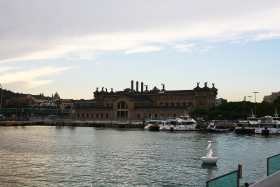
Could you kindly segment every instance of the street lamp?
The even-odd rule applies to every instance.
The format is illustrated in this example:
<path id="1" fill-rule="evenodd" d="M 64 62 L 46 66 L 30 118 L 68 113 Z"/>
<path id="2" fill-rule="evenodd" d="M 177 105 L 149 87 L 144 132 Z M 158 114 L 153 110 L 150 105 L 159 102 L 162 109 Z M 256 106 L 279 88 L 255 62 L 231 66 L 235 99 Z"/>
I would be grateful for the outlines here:
<path id="1" fill-rule="evenodd" d="M 250 98 L 253 96 L 248 96 L 249 97 L 249 101 L 250 103 Z"/>
<path id="2" fill-rule="evenodd" d="M 256 114 L 256 94 L 260 92 L 253 92 L 255 95 L 255 116 Z"/>
<path id="3" fill-rule="evenodd" d="M 1 97 L 0 106 L 0 110 L 2 106 L 3 92 L 3 91 L 1 83 L 0 82 L 1 93 Z"/>

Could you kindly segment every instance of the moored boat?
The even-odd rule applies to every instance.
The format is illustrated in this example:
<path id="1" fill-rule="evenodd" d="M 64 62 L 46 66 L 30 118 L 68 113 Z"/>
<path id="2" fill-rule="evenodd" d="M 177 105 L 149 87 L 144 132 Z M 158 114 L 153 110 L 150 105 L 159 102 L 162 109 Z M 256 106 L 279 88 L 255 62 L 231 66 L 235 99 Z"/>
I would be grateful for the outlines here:
<path id="1" fill-rule="evenodd" d="M 175 119 L 168 119 L 161 124 L 160 126 L 160 130 L 165 131 L 171 131 L 178 130 L 178 123 L 179 125 L 178 120 L 177 118 Z"/>
<path id="2" fill-rule="evenodd" d="M 258 134 L 268 135 L 273 134 L 279 134 L 280 128 L 280 121 L 276 120 L 274 120 L 272 116 L 265 116 L 260 118 L 261 122 L 258 124 L 257 125 L 255 129 L 255 133 Z"/>
<path id="3" fill-rule="evenodd" d="M 148 120 L 148 124 L 143 128 L 146 130 L 155 131 L 159 131 L 160 127 L 160 124 L 163 122 L 160 120 L 150 120 L 149 122 Z"/>
<path id="4" fill-rule="evenodd" d="M 208 131 L 211 132 L 228 132 L 232 130 L 233 126 L 232 124 L 225 120 L 221 120 L 223 121 L 219 121 L 214 123 L 210 123 L 210 124 L 207 128 Z"/>
<path id="5" fill-rule="evenodd" d="M 248 117 L 247 120 L 242 120 L 237 122 L 237 125 L 234 130 L 236 132 L 234 133 L 241 134 L 253 134 L 255 133 L 255 129 L 256 127 L 260 122 L 261 121 L 252 114 L 252 116 Z"/>
<path id="6" fill-rule="evenodd" d="M 197 122 L 192 118 L 188 115 L 184 116 L 180 116 L 179 120 L 178 118 L 179 127 L 178 125 L 178 130 L 183 131 L 192 131 L 196 130 Z"/>

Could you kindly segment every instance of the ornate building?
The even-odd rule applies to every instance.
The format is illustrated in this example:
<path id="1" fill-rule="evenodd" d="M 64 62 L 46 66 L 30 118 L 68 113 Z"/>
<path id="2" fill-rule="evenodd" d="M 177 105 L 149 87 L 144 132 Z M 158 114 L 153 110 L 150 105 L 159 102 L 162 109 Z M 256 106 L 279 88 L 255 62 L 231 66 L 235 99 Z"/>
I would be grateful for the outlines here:
<path id="1" fill-rule="evenodd" d="M 139 82 L 137 81 L 134 89 L 134 81 L 131 81 L 131 87 L 121 91 L 114 92 L 112 88 L 109 92 L 104 86 L 100 92 L 97 87 L 94 96 L 95 106 L 90 109 L 76 109 L 74 116 L 76 118 L 98 119 L 103 118 L 124 118 L 133 119 L 147 117 L 159 118 L 162 117 L 178 117 L 197 109 L 205 109 L 207 110 L 215 106 L 215 101 L 217 94 L 217 90 L 213 83 L 211 88 L 207 87 L 207 82 L 204 83 L 204 87 L 200 87 L 198 82 L 196 87 L 192 90 L 165 90 L 165 85 L 162 83 L 162 90 L 155 87 L 151 90 L 148 90 L 148 86 L 141 82 L 140 89 L 139 88 Z"/>

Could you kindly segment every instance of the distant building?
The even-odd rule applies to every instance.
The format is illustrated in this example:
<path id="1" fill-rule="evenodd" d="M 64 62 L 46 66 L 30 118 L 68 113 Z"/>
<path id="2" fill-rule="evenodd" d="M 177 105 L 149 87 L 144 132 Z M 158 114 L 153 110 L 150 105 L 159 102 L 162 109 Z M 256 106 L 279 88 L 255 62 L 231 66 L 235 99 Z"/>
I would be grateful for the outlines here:
<path id="1" fill-rule="evenodd" d="M 272 92 L 271 95 L 265 96 L 264 95 L 263 101 L 271 103 L 273 103 L 275 99 L 276 99 L 280 96 L 280 92 Z"/>
<path id="2" fill-rule="evenodd" d="M 6 100 L 6 105 L 12 104 L 16 104 L 19 105 L 24 104 L 28 106 L 35 106 L 36 104 L 36 102 L 35 98 L 29 95 L 30 96 L 19 98 L 13 98 L 9 100 Z"/>
<path id="3" fill-rule="evenodd" d="M 60 98 L 59 94 L 56 92 L 52 97 L 53 100 L 59 100 Z"/>
<path id="4" fill-rule="evenodd" d="M 220 99 L 216 99 L 216 106 L 218 106 L 224 103 L 227 103 L 227 100 L 222 98 L 218 98 Z"/>
<path id="5" fill-rule="evenodd" d="M 72 109 L 74 104 L 72 99 L 59 99 L 55 101 L 57 109 Z"/>
<path id="6" fill-rule="evenodd" d="M 74 116 L 76 118 L 90 118 L 94 119 L 105 118 L 121 118 L 134 119 L 146 117 L 160 118 L 163 117 L 178 117 L 189 113 L 197 109 L 204 109 L 208 110 L 216 105 L 217 90 L 212 83 L 212 88 L 207 87 L 207 82 L 204 83 L 204 87 L 199 87 L 199 82 L 193 90 L 165 90 L 165 85 L 162 83 L 162 90 L 155 87 L 148 91 L 148 85 L 144 85 L 142 81 L 139 89 L 138 80 L 134 86 L 134 81 L 131 81 L 131 87 L 123 90 L 125 91 L 120 91 L 114 92 L 112 88 L 109 92 L 104 86 L 100 92 L 97 88 L 94 94 L 94 107 L 90 108 L 76 108 Z"/>
<path id="7" fill-rule="evenodd" d="M 74 109 L 91 109 L 95 107 L 95 100 L 93 99 L 88 100 L 82 99 L 78 100 L 74 100 L 73 103 L 74 101 Z"/>

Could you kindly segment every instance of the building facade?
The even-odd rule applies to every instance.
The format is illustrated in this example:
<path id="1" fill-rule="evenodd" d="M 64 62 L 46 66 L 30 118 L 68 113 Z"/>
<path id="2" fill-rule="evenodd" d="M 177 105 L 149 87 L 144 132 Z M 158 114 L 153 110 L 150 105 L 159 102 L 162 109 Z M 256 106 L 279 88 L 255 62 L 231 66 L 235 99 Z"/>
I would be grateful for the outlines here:
<path id="1" fill-rule="evenodd" d="M 89 109 L 75 109 L 74 118 L 83 119 L 100 119 L 105 118 L 116 119 L 120 118 L 131 119 L 141 119 L 145 117 L 154 118 L 178 117 L 189 113 L 197 109 L 204 109 L 208 110 L 216 105 L 217 90 L 213 83 L 211 88 L 207 87 L 207 82 L 204 83 L 204 87 L 200 87 L 198 82 L 194 89 L 190 90 L 165 90 L 165 85 L 162 83 L 162 90 L 155 87 L 151 90 L 148 90 L 148 86 L 141 82 L 141 86 L 137 80 L 134 88 L 134 81 L 131 81 L 131 87 L 121 91 L 114 92 L 112 88 L 109 92 L 104 86 L 99 92 L 98 87 L 94 93 L 95 106 Z"/>
<path id="2" fill-rule="evenodd" d="M 271 103 L 275 102 L 273 101 L 275 100 L 280 96 L 280 92 L 272 92 L 271 95 L 265 96 L 264 95 L 263 101 Z"/>

